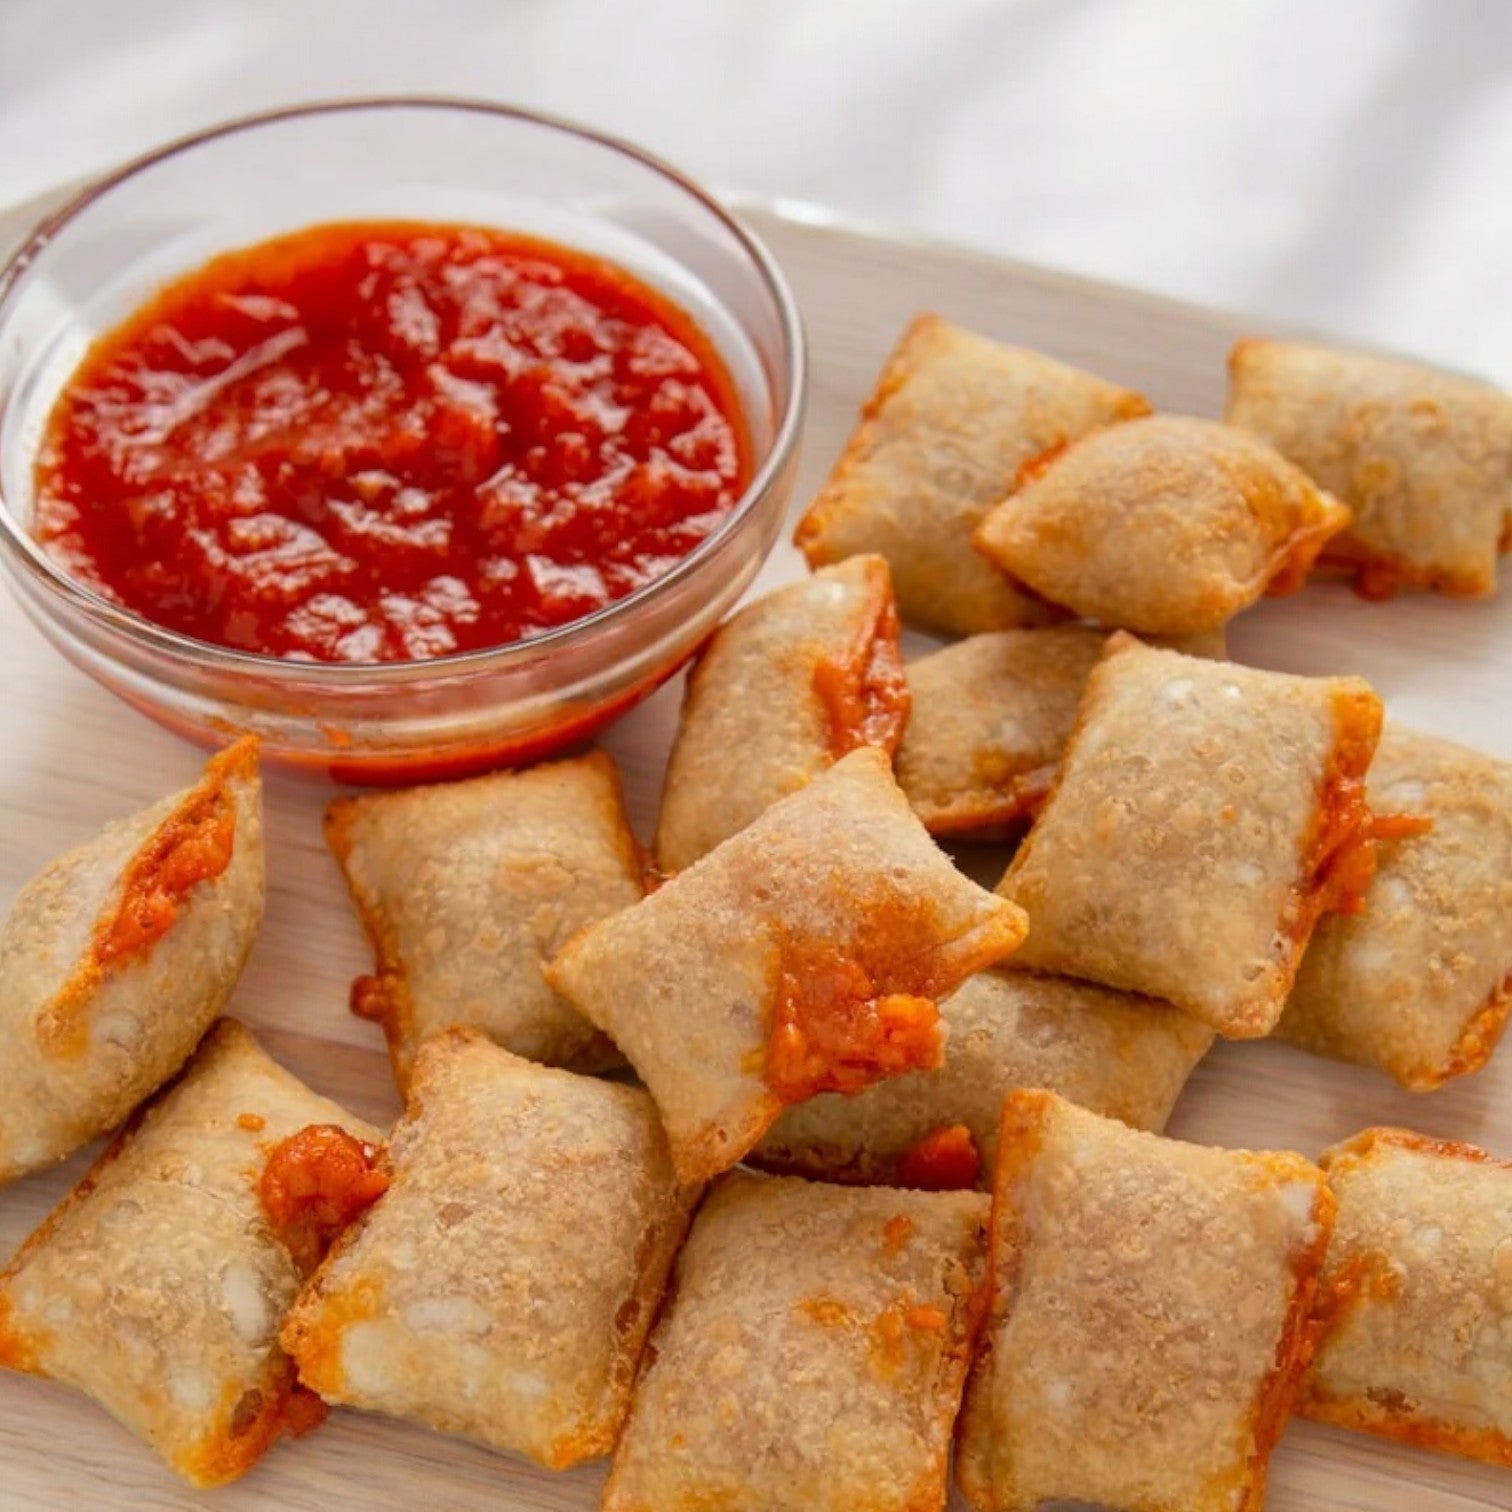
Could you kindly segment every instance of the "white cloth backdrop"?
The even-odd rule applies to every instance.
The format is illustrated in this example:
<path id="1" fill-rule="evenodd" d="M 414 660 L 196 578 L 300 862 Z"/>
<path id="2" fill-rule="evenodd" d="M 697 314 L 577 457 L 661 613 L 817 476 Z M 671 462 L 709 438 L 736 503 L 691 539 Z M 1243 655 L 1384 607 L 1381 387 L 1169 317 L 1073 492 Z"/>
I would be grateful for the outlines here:
<path id="1" fill-rule="evenodd" d="M 565 113 L 634 138 L 720 188 L 818 202 L 848 215 L 1205 301 L 1318 325 L 1512 380 L 1512 0 L 0 0 L 0 203 L 19 198 L 220 117 L 293 100 L 358 92 L 437 91 L 492 97 Z"/>

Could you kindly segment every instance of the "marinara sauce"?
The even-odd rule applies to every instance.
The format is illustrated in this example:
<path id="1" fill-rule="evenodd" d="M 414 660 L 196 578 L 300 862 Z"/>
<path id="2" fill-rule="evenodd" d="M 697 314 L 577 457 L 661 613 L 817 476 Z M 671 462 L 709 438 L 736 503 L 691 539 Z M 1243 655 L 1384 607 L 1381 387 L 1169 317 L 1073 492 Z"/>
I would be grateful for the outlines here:
<path id="1" fill-rule="evenodd" d="M 712 344 L 684 312 L 618 267 L 577 251 L 495 230 L 411 222 L 320 225 L 220 257 L 169 286 L 90 349 L 52 412 L 37 468 L 36 535 L 75 578 L 160 625 L 220 645 L 300 660 L 367 662 L 421 659 L 519 641 L 588 615 L 664 573 L 705 539 L 737 502 L 749 475 L 749 448 L 732 382 Z"/>

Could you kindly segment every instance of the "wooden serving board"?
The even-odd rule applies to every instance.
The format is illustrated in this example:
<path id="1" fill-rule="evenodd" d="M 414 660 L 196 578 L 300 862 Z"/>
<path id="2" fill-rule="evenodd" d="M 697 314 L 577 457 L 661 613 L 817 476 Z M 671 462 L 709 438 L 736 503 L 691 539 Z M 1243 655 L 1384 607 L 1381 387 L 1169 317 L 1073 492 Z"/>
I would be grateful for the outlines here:
<path id="1" fill-rule="evenodd" d="M 996 337 L 1042 349 L 1146 392 L 1158 406 L 1214 416 L 1222 406 L 1225 354 L 1232 340 L 1260 323 L 951 248 L 837 227 L 811 211 L 748 207 L 746 213 L 794 281 L 811 340 L 812 399 L 795 515 L 831 463 L 892 340 L 911 314 L 929 308 Z M 602 1466 L 557 1475 L 422 1429 L 342 1410 L 307 1441 L 281 1444 L 237 1486 L 206 1495 L 183 1489 L 144 1447 L 81 1395 L 37 1380 L 0 1371 L 0 1512 L 193 1508 L 460 1512 L 476 1508 L 575 1512 L 596 1507 Z M 51 857 L 195 776 L 201 755 L 106 693 L 52 652 L 4 593 L 0 597 L 0 909 Z M 347 986 L 370 962 L 318 824 L 329 789 L 277 774 L 268 783 L 270 892 L 266 922 L 232 1007 L 297 1074 L 362 1115 L 386 1123 L 398 1108 L 378 1030 L 348 1015 Z M 1301 673 L 1361 673 L 1386 697 L 1392 717 L 1512 759 L 1512 591 L 1486 605 L 1424 599 L 1369 606 L 1338 585 L 1315 585 L 1298 598 L 1267 603 L 1241 618 L 1230 632 L 1235 660 Z M 1199 1068 L 1170 1125 L 1173 1135 L 1216 1145 L 1292 1148 L 1308 1155 L 1370 1123 L 1397 1123 L 1512 1153 L 1512 1045 L 1486 1072 L 1425 1097 L 1404 1093 L 1376 1074 L 1315 1059 L 1276 1043 L 1220 1044 Z M 1295 1421 L 1273 1460 L 1270 1512 L 1482 1512 L 1512 1509 L 1512 1474 Z M 624 719 L 605 740 L 621 764 L 636 828 L 648 839 L 681 688 L 673 684 Z M 0 1192 L 0 1257 L 6 1256 L 87 1167 L 91 1152 Z M 800 574 L 799 556 L 784 542 L 766 565 L 755 592 Z M 0 245 L 16 241 L 44 207 L 35 204 L 0 217 Z M 976 863 L 991 878 L 999 856 Z"/>

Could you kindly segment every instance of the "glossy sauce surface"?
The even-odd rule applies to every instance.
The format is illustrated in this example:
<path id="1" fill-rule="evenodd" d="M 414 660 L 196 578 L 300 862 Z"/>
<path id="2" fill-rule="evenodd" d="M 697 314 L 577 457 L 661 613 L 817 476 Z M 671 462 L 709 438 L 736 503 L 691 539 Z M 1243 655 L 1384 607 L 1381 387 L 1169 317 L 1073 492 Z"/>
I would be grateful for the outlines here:
<path id="1" fill-rule="evenodd" d="M 53 411 L 38 463 L 34 533 L 74 576 L 148 619 L 203 641 L 287 658 L 339 662 L 414 660 L 515 642 L 581 618 L 664 574 L 706 538 L 737 503 L 749 475 L 749 448 L 732 382 L 712 344 L 684 312 L 619 268 L 583 253 L 493 230 L 424 224 L 366 223 L 316 227 L 225 255 L 171 285 L 90 349 Z"/>

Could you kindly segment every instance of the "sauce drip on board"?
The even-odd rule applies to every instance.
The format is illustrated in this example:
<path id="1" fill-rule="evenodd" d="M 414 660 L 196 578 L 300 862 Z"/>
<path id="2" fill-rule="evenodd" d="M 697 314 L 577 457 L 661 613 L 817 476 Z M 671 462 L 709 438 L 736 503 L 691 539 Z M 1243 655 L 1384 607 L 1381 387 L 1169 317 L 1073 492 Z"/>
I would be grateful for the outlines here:
<path id="1" fill-rule="evenodd" d="M 711 343 L 684 312 L 619 268 L 584 253 L 500 231 L 412 222 L 320 225 L 223 256 L 170 285 L 90 349 L 53 411 L 38 463 L 34 533 L 73 576 L 147 619 L 203 641 L 292 659 L 337 662 L 414 660 L 511 643 L 584 617 L 664 574 L 705 539 L 734 507 L 749 477 L 749 446 L 732 381 Z"/>

